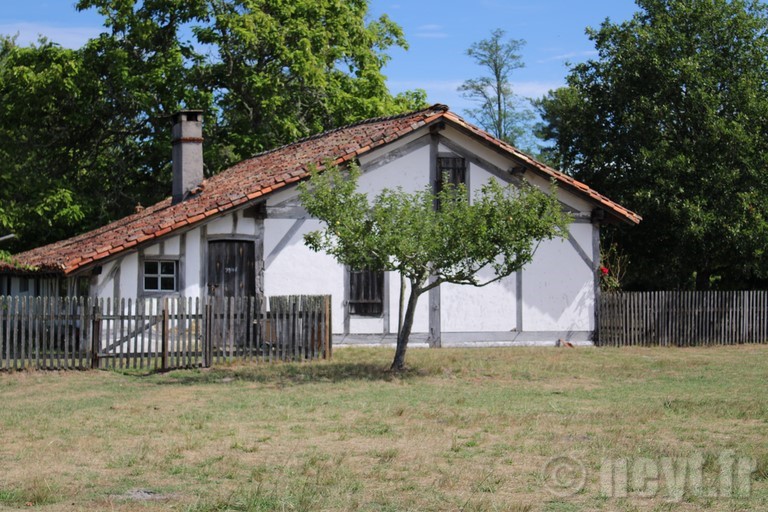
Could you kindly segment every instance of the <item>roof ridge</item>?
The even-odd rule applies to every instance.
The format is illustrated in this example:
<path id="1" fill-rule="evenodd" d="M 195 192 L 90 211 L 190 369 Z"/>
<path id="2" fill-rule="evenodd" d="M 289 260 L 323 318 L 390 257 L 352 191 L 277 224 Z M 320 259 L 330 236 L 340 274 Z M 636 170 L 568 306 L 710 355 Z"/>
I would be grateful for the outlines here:
<path id="1" fill-rule="evenodd" d="M 372 124 L 405 118 L 430 111 L 436 111 L 449 112 L 449 106 L 445 104 L 435 103 L 436 104 L 418 110 L 392 115 L 366 119 L 314 134 L 280 146 L 257 153 L 246 159 L 249 160 L 260 157 L 300 144 L 316 139 L 321 138 L 340 131 L 368 124 Z"/>

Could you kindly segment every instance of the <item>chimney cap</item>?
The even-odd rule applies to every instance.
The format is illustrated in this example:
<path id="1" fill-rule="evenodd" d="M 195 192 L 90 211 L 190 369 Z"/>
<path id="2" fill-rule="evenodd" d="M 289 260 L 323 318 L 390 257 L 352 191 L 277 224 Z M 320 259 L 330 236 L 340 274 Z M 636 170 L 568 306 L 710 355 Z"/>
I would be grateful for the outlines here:
<path id="1" fill-rule="evenodd" d="M 177 124 L 184 121 L 199 121 L 200 116 L 205 112 L 201 109 L 184 109 L 176 112 L 172 115 L 173 123 Z"/>

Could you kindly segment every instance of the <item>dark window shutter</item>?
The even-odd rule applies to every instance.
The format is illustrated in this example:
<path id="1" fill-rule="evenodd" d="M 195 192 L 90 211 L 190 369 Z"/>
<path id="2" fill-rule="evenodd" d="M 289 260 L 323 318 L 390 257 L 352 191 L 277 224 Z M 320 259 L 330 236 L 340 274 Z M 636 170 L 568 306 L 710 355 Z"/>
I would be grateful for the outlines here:
<path id="1" fill-rule="evenodd" d="M 349 300 L 350 314 L 365 316 L 380 316 L 383 312 L 383 272 L 364 270 L 358 271 L 350 271 L 350 281 Z"/>

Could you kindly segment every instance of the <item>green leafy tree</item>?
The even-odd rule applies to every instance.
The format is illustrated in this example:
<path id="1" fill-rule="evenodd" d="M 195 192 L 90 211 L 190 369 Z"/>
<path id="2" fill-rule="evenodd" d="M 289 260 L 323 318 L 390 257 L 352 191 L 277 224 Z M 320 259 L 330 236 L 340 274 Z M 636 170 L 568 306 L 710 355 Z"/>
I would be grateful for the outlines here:
<path id="1" fill-rule="evenodd" d="M 85 151 L 86 142 L 81 140 L 57 119 L 61 116 L 82 121 L 80 91 L 77 78 L 82 67 L 75 51 L 63 49 L 44 40 L 37 45 L 25 48 L 17 46 L 14 39 L 0 36 L 0 233 L 14 232 L 18 236 L 4 243 L 4 249 L 13 250 L 21 235 L 39 240 L 47 240 L 75 230 L 85 215 L 77 194 L 78 155 Z"/>
<path id="2" fill-rule="evenodd" d="M 476 63 L 487 71 L 488 75 L 467 80 L 459 87 L 462 96 L 476 103 L 478 107 L 466 111 L 481 127 L 496 137 L 513 145 L 517 144 L 526 133 L 528 124 L 533 118 L 533 114 L 521 98 L 515 96 L 511 83 L 511 76 L 514 71 L 525 66 L 519 52 L 526 42 L 521 39 L 504 40 L 505 31 L 497 29 L 491 33 L 491 37 L 472 44 L 466 52 Z"/>
<path id="3" fill-rule="evenodd" d="M 631 20 L 617 24 L 606 20 L 599 29 L 587 31 L 598 52 L 598 57 L 572 68 L 567 79 L 568 86 L 551 92 L 537 104 L 544 122 L 539 136 L 552 142 L 549 156 L 563 169 L 643 216 L 645 221 L 632 229 L 617 228 L 607 235 L 630 260 L 625 280 L 628 287 L 651 289 L 690 288 L 734 288 L 764 286 L 768 277 L 768 86 L 768 18 L 765 4 L 751 0 L 636 0 L 640 10 Z"/>
<path id="4" fill-rule="evenodd" d="M 419 296 L 443 283 L 484 286 L 510 275 L 531 261 L 539 241 L 566 235 L 569 216 L 562 212 L 554 189 L 548 194 L 530 185 L 504 188 L 493 179 L 470 200 L 464 186 L 447 186 L 436 196 L 429 187 L 414 193 L 385 189 L 369 202 L 367 194 L 357 190 L 358 168 L 352 165 L 347 176 L 334 166 L 321 173 L 314 173 L 309 181 L 300 186 L 300 198 L 308 213 L 326 224 L 325 228 L 305 235 L 305 242 L 314 251 L 324 251 L 351 268 L 397 272 L 408 281 L 410 291 L 397 341 L 397 347 L 391 369 L 398 372 L 404 369 L 405 355 Z M 489 267 L 495 275 L 487 281 L 481 281 L 478 272 Z"/>
<path id="5" fill-rule="evenodd" d="M 254 154 L 321 131 L 370 117 L 392 114 L 423 106 L 426 95 L 418 93 L 394 97 L 389 93 L 381 70 L 389 58 L 386 52 L 392 46 L 407 47 L 401 28 L 384 15 L 369 21 L 367 0 L 297 0 L 289 2 L 278 0 L 147 0 L 139 4 L 131 0 L 79 0 L 78 9 L 96 8 L 103 16 L 109 32 L 101 35 L 99 47 L 105 67 L 116 60 L 125 66 L 115 72 L 115 77 L 126 77 L 125 87 L 117 90 L 127 99 L 138 99 L 138 106 L 154 96 L 156 103 L 166 95 L 176 101 L 162 107 L 164 111 L 183 105 L 206 109 L 206 160 L 211 174 Z M 132 81 L 141 80 L 158 78 L 157 88 L 138 87 Z"/>

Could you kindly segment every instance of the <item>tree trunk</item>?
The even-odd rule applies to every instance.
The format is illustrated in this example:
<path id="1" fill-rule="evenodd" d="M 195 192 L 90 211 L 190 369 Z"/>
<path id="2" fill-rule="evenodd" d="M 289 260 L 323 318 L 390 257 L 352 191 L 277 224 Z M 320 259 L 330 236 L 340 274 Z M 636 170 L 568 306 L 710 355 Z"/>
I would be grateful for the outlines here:
<path id="1" fill-rule="evenodd" d="M 415 311 L 419 296 L 423 292 L 412 283 L 410 294 L 402 326 L 398 335 L 396 351 L 394 359 L 390 369 L 392 371 L 403 371 L 405 368 L 405 354 L 414 319 Z"/>
<path id="2" fill-rule="evenodd" d="M 402 274 L 400 274 L 400 285 L 399 298 L 398 321 L 398 327 L 397 331 L 398 337 L 402 330 L 403 322 L 403 317 L 405 306 L 405 276 Z"/>

